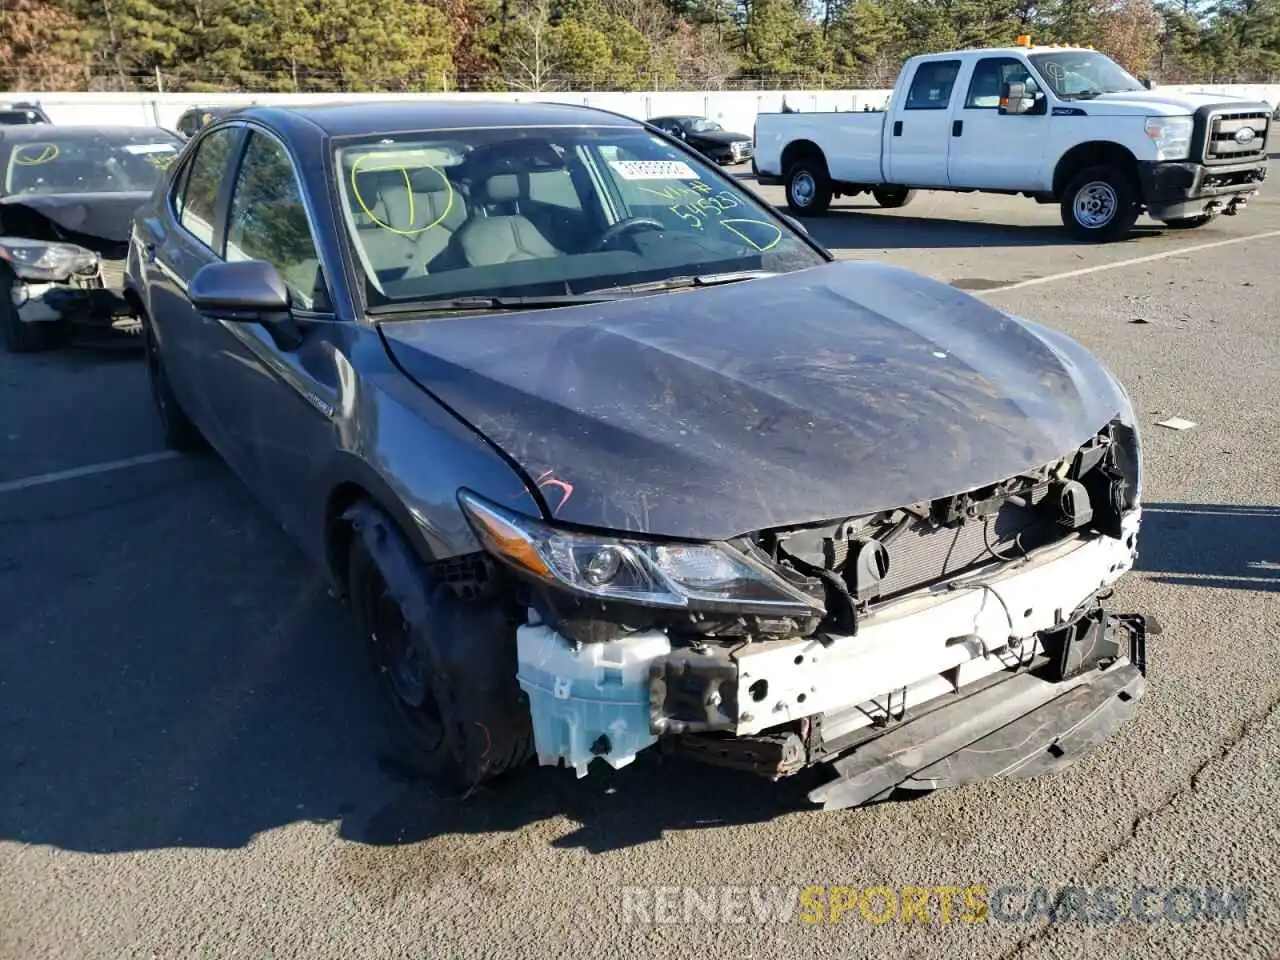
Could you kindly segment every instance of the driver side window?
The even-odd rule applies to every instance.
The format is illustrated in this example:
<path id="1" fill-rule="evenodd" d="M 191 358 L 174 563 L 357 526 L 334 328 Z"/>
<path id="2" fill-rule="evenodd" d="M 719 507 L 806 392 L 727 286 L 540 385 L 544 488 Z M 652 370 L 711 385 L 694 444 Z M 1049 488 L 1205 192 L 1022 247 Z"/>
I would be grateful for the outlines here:
<path id="1" fill-rule="evenodd" d="M 297 304 L 304 309 L 327 309 L 327 299 L 318 255 L 293 164 L 284 147 L 272 137 L 254 131 L 250 137 L 233 190 L 226 241 L 226 260 L 233 261 L 254 259 L 267 261 L 276 267 Z"/>
<path id="2" fill-rule="evenodd" d="M 1038 91 L 1038 86 L 1025 65 L 1015 58 L 1001 57 L 983 58 L 976 64 L 967 94 L 965 109 L 998 109 L 1005 83 L 1020 82 L 1025 84 L 1028 97 Z"/>

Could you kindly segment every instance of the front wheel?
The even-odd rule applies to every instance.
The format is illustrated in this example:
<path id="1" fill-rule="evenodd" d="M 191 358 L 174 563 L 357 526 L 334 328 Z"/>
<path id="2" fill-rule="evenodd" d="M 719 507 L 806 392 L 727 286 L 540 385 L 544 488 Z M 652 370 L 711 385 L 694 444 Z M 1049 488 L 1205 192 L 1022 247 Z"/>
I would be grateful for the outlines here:
<path id="1" fill-rule="evenodd" d="M 833 195 L 833 187 L 825 163 L 822 159 L 814 157 L 805 157 L 792 164 L 787 174 L 785 187 L 788 206 L 797 216 L 813 216 L 820 215 L 828 209 Z"/>
<path id="2" fill-rule="evenodd" d="M 408 750 L 411 765 L 451 789 L 466 790 L 525 764 L 534 756 L 532 725 L 527 702 L 517 682 L 516 624 L 506 604 L 496 595 L 478 600 L 462 600 L 449 585 L 427 572 L 393 520 L 371 501 L 362 501 L 346 514 L 352 526 L 347 585 L 355 619 L 369 651 L 386 704 Z"/>
<path id="3" fill-rule="evenodd" d="M 1113 242 L 1124 238 L 1135 224 L 1139 213 L 1137 193 L 1133 182 L 1123 170 L 1114 166 L 1096 166 L 1082 171 L 1069 182 L 1060 202 L 1060 213 L 1063 224 L 1075 239 L 1084 242 Z"/>
<path id="4" fill-rule="evenodd" d="M 912 201 L 915 195 L 915 191 L 902 187 L 877 187 L 872 190 L 872 195 L 879 206 L 890 209 L 903 207 Z"/>

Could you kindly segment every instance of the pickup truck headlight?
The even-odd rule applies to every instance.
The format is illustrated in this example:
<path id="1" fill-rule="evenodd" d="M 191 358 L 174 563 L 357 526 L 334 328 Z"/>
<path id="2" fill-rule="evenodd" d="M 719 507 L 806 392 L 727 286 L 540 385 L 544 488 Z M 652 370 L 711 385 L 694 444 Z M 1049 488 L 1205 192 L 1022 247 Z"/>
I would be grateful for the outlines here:
<path id="1" fill-rule="evenodd" d="M 1161 161 L 1186 159 L 1189 155 L 1193 126 L 1193 122 L 1191 116 L 1176 116 L 1172 117 L 1150 117 L 1146 119 L 1145 130 L 1155 147 L 1157 160 Z"/>
<path id="2" fill-rule="evenodd" d="M 823 612 L 817 603 L 741 553 L 724 544 L 647 541 L 558 528 L 496 506 L 464 490 L 459 495 L 459 503 L 486 551 L 526 576 L 577 595 L 660 608 L 713 610 L 780 616 L 812 616 Z"/>
<path id="3" fill-rule="evenodd" d="M 98 263 L 98 256 L 94 252 L 72 244 L 36 241 L 20 238 L 0 237 L 0 258 L 8 262 L 16 275 L 24 279 L 40 281 L 61 281 L 73 274 L 92 267 Z"/>

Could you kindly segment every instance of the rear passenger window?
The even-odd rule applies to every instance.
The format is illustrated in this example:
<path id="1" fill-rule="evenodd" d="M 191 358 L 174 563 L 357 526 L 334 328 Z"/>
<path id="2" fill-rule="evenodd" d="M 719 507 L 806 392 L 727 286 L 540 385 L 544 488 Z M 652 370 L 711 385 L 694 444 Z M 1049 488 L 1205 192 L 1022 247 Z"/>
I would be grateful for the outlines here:
<path id="1" fill-rule="evenodd" d="M 280 273 L 297 305 L 306 309 L 317 307 L 327 308 L 318 255 L 292 162 L 281 144 L 269 136 L 253 133 L 250 138 L 233 191 L 226 243 L 227 261 L 263 260 L 273 264 Z M 325 299 L 325 304 L 318 304 L 317 299 Z"/>
<path id="2" fill-rule="evenodd" d="M 230 161 L 231 153 L 238 131 L 232 127 L 211 133 L 197 147 L 197 151 L 186 172 L 180 177 L 178 194 L 175 198 L 175 209 L 184 228 L 212 250 L 214 243 L 216 208 L 219 192 Z"/>
<path id="3" fill-rule="evenodd" d="M 919 64 L 909 89 L 904 109 L 911 110 L 943 110 L 948 107 L 957 75 L 960 69 L 960 60 L 945 60 L 943 61 L 927 61 Z"/>
<path id="4" fill-rule="evenodd" d="M 582 203 L 571 175 L 566 168 L 553 171 L 529 173 L 529 196 L 532 201 L 578 211 L 582 210 Z"/>

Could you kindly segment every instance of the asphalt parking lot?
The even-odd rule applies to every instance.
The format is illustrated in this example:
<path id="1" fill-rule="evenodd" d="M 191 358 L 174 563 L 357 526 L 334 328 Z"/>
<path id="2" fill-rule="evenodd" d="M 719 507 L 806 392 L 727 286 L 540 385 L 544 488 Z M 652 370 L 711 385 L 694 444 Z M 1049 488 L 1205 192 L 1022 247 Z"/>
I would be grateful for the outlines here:
<path id="1" fill-rule="evenodd" d="M 1280 930 L 1280 809 L 1274 800 L 1280 740 L 1280 187 L 1239 215 L 1187 233 L 1145 227 L 1131 242 L 1095 248 L 1066 242 L 1053 207 L 994 197 L 923 194 L 902 211 L 884 212 L 858 197 L 810 224 L 813 234 L 844 256 L 882 258 L 946 280 L 1080 339 L 1125 381 L 1143 421 L 1146 510 L 1138 570 L 1117 594 L 1128 608 L 1158 615 L 1165 632 L 1152 641 L 1150 688 L 1134 720 L 1081 764 L 1052 779 L 976 786 L 868 809 L 822 814 L 804 810 L 802 788 L 674 763 L 643 763 L 576 782 L 568 771 L 531 771 L 499 794 L 481 794 L 462 804 L 436 798 L 397 763 L 345 611 L 228 470 L 212 457 L 145 459 L 162 450 L 140 361 L 74 352 L 0 359 L 0 957 L 13 958 L 634 956 L 855 957 L 1277 956 Z M 623 887 L 722 886 L 1018 886 L 1152 888 L 1150 923 L 1047 924 L 1043 918 L 874 923 L 853 908 L 841 921 L 647 923 L 623 910 Z M 1188 897 L 1166 918 L 1160 891 L 1248 888 L 1245 918 L 1186 921 Z M 1184 432 L 1154 426 L 1173 414 L 1196 422 Z"/>

